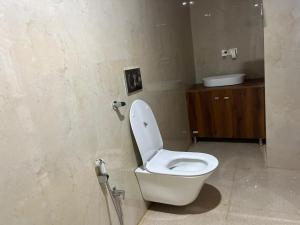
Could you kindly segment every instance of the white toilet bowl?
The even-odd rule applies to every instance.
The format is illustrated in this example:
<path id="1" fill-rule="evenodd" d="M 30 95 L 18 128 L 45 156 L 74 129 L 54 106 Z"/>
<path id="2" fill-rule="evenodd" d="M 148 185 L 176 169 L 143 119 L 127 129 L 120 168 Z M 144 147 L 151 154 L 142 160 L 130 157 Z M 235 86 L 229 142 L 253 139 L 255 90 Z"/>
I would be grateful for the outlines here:
<path id="1" fill-rule="evenodd" d="M 153 113 L 148 104 L 141 100 L 137 100 L 133 102 L 130 111 L 130 121 L 133 133 L 135 137 L 143 163 L 143 165 L 135 170 L 142 194 L 144 199 L 148 201 L 156 202 L 174 205 L 186 205 L 194 201 L 197 197 L 205 181 L 214 171 L 218 165 L 218 160 L 212 155 L 202 153 L 186 152 L 171 151 L 163 149 L 163 141 Z"/>

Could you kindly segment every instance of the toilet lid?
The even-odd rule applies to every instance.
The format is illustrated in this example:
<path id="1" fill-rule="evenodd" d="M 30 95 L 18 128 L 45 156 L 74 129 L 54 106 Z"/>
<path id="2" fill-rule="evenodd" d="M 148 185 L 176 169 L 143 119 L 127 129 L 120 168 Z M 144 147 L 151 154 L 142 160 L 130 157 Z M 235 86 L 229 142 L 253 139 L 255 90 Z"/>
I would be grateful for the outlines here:
<path id="1" fill-rule="evenodd" d="M 157 124 L 155 117 L 149 105 L 145 102 L 141 100 L 135 100 L 132 104 L 130 111 L 130 121 L 132 130 L 135 137 L 136 142 L 138 146 L 140 154 L 142 158 L 144 164 L 152 157 L 154 156 L 156 152 L 163 148 L 163 143 L 160 131 Z"/>

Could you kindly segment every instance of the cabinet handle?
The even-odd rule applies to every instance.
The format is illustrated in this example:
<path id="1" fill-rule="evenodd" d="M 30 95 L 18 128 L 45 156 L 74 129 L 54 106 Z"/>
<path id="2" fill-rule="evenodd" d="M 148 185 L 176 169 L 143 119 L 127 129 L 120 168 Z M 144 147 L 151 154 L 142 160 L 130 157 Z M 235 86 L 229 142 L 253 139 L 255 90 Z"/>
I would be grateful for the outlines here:
<path id="1" fill-rule="evenodd" d="M 229 100 L 230 98 L 231 97 L 226 97 L 228 96 L 224 97 L 224 100 Z"/>
<path id="2" fill-rule="evenodd" d="M 219 97 L 214 97 L 214 100 L 219 100 Z"/>

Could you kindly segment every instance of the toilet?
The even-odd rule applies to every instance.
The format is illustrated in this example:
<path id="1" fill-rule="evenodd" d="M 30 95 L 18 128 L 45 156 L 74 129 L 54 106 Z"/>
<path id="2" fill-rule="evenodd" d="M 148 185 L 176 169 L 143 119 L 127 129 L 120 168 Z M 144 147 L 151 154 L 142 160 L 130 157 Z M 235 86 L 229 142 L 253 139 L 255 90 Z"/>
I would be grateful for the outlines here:
<path id="1" fill-rule="evenodd" d="M 155 202 L 179 206 L 186 205 L 194 201 L 198 196 L 205 180 L 215 171 L 218 166 L 218 160 L 213 156 L 205 153 L 185 152 L 172 151 L 164 149 L 161 134 L 154 115 L 149 105 L 145 102 L 141 100 L 135 100 L 132 104 L 130 111 L 130 124 L 144 165 L 137 168 L 135 172 L 143 197 L 147 201 Z"/>

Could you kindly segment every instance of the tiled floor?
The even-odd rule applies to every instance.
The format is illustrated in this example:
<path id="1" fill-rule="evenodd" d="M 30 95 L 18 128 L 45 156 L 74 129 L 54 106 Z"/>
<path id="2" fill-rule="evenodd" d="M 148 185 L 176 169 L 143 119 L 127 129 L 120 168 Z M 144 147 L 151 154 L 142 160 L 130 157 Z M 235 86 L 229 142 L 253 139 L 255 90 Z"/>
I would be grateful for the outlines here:
<path id="1" fill-rule="evenodd" d="M 191 147 L 190 151 L 196 151 L 205 152 L 216 156 L 220 162 L 220 166 L 216 172 L 208 179 L 196 201 L 190 205 L 183 207 L 177 207 L 159 204 L 152 204 L 141 223 L 141 225 L 289 225 L 300 224 L 300 171 L 292 171 L 265 167 L 265 160 L 264 147 L 260 148 L 258 144 L 240 143 L 228 143 L 202 142 Z"/>

